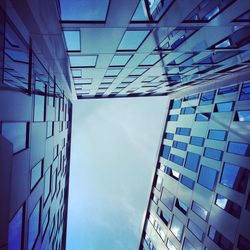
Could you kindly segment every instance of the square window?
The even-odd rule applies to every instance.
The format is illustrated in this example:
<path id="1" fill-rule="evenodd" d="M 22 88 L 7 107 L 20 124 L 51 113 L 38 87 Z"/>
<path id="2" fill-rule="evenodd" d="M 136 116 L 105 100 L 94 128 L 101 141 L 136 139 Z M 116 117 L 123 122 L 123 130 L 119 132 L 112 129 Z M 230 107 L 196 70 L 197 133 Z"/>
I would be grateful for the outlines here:
<path id="1" fill-rule="evenodd" d="M 209 167 L 205 166 L 202 165 L 200 171 L 198 179 L 198 183 L 210 190 L 214 190 L 215 184 L 216 184 L 217 176 L 217 171 Z"/>
<path id="2" fill-rule="evenodd" d="M 87 68 L 94 67 L 96 66 L 97 58 L 97 56 L 95 55 L 71 55 L 70 57 L 69 55 L 71 67 L 83 67 Z"/>
<path id="3" fill-rule="evenodd" d="M 115 55 L 112 60 L 110 64 L 110 66 L 114 67 L 118 67 L 125 66 L 128 62 L 131 59 L 132 55 Z"/>
<path id="4" fill-rule="evenodd" d="M 69 30 L 71 31 L 64 31 L 64 35 L 66 43 L 67 51 L 79 51 L 81 50 L 80 41 L 80 31 L 75 31 Z"/>
<path id="5" fill-rule="evenodd" d="M 183 223 L 175 216 L 173 216 L 173 217 L 170 230 L 171 230 L 171 231 L 178 240 L 179 241 L 181 241 L 183 235 L 184 227 Z"/>
<path id="6" fill-rule="evenodd" d="M 197 153 L 187 152 L 186 160 L 185 163 L 184 167 L 194 172 L 197 172 L 198 166 L 199 168 L 200 159 L 200 155 L 196 154 Z"/>

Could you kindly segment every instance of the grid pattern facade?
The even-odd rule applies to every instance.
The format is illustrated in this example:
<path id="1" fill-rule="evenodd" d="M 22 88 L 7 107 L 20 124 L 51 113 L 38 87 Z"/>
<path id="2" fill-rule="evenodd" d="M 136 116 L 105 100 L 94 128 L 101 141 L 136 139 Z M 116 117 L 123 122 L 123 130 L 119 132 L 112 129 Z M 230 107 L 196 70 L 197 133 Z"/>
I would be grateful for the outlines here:
<path id="1" fill-rule="evenodd" d="M 97 4 L 77 1 L 60 0 L 61 22 L 63 30 L 76 94 L 78 98 L 98 98 L 142 96 L 168 95 L 173 91 L 177 91 L 194 84 L 206 84 L 231 73 L 249 68 L 249 17 L 250 5 L 249 1 L 219 0 L 195 0 L 191 1 L 175 0 L 161 1 L 135 0 L 131 1 L 121 0 L 103 0 Z"/>
<path id="2" fill-rule="evenodd" d="M 67 82 L 63 76 L 59 74 L 55 67 L 51 67 L 46 54 L 38 54 L 36 48 L 36 41 L 32 37 L 32 32 L 27 34 L 22 22 L 3 4 L 0 8 L 0 121 L 0 198 L 1 202 L 0 221 L 0 249 L 18 250 L 27 249 L 65 249 L 68 197 L 71 133 L 71 115 L 72 111 L 71 94 Z M 39 37 L 39 46 L 44 47 L 43 37 Z M 21 16 L 21 11 L 16 3 L 15 7 Z M 30 18 L 29 23 L 25 23 L 27 29 L 32 22 Z M 24 15 L 32 14 L 27 10 Z M 64 51 L 63 42 L 61 42 L 62 51 Z M 50 16 L 48 12 L 48 20 L 50 22 Z M 61 44 L 57 44 L 59 50 Z"/>
<path id="3" fill-rule="evenodd" d="M 249 167 L 250 147 L 249 143 L 250 105 L 250 84 L 248 80 L 219 88 L 212 88 L 201 92 L 193 91 L 191 95 L 182 96 L 171 100 L 162 144 L 159 154 L 158 162 L 143 231 L 140 249 L 154 250 L 161 249 L 182 249 L 186 250 L 197 249 L 250 249 L 249 224 L 250 219 L 249 194 Z"/>

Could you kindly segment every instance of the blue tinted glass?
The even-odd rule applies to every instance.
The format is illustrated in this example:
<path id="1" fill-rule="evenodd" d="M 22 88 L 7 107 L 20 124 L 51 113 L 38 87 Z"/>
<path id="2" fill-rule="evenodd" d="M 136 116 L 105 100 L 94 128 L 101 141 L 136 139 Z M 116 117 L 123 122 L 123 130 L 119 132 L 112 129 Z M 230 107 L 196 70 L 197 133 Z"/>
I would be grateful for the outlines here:
<path id="1" fill-rule="evenodd" d="M 166 159 L 168 159 L 171 147 L 169 146 L 164 145 L 163 150 L 162 156 Z"/>
<path id="2" fill-rule="evenodd" d="M 195 182 L 191 179 L 183 175 L 182 175 L 181 179 L 181 183 L 190 189 L 193 190 Z"/>
<path id="3" fill-rule="evenodd" d="M 210 129 L 208 135 L 208 139 L 218 140 L 225 141 L 227 136 L 227 131 L 222 130 L 218 130 Z"/>
<path id="4" fill-rule="evenodd" d="M 204 237 L 204 233 L 203 232 L 200 228 L 201 227 L 198 227 L 195 223 L 190 220 L 189 219 L 188 225 L 188 229 L 195 235 L 198 240 L 202 241 Z"/>
<path id="5" fill-rule="evenodd" d="M 169 167 L 167 169 L 167 174 L 171 176 L 173 178 L 177 180 L 179 180 L 180 174 L 180 173 L 174 170 Z"/>
<path id="6" fill-rule="evenodd" d="M 241 155 L 250 156 L 250 149 L 249 144 L 244 143 L 230 142 L 229 142 L 227 151 L 230 153 L 238 154 Z"/>
<path id="7" fill-rule="evenodd" d="M 178 199 L 176 199 L 176 201 L 175 205 L 182 213 L 186 215 L 188 211 L 188 206 L 183 202 Z"/>
<path id="8" fill-rule="evenodd" d="M 185 164 L 185 168 L 190 169 L 192 171 L 197 172 L 198 167 L 199 165 L 200 159 L 200 155 L 190 152 L 188 152 L 186 158 Z"/>
<path id="9" fill-rule="evenodd" d="M 210 113 L 197 113 L 195 119 L 195 121 L 208 121 L 210 118 Z"/>
<path id="10" fill-rule="evenodd" d="M 246 83 L 242 85 L 240 96 L 239 100 L 245 100 L 250 99 L 250 83 Z"/>
<path id="11" fill-rule="evenodd" d="M 161 198 L 162 203 L 170 210 L 172 211 L 174 203 L 174 199 L 175 199 L 174 195 L 171 194 L 167 189 L 163 188 L 162 194 L 160 200 Z"/>
<path id="12" fill-rule="evenodd" d="M 121 69 L 108 69 L 105 74 L 105 76 L 118 76 L 121 71 Z"/>
<path id="13" fill-rule="evenodd" d="M 141 63 L 140 66 L 152 66 L 158 62 L 161 58 L 158 54 L 153 55 L 155 54 L 151 55 L 150 55 L 145 58 Z"/>
<path id="14" fill-rule="evenodd" d="M 215 91 L 209 91 L 211 92 L 202 93 L 199 105 L 201 106 L 202 105 L 208 105 L 213 103 L 215 95 Z"/>
<path id="15" fill-rule="evenodd" d="M 9 224 L 8 235 L 8 249 L 11 250 L 20 250 L 23 248 L 21 247 L 22 241 L 22 234 L 23 216 L 23 207 L 21 207 L 10 222 Z"/>
<path id="16" fill-rule="evenodd" d="M 204 152 L 204 156 L 208 158 L 209 158 L 219 161 L 222 159 L 223 151 L 207 147 L 206 147 Z"/>
<path id="17" fill-rule="evenodd" d="M 234 102 L 226 102 L 222 103 L 217 103 L 215 107 L 214 112 L 225 112 L 232 111 L 234 107 Z"/>
<path id="18" fill-rule="evenodd" d="M 207 188 L 210 190 L 213 190 L 216 182 L 217 176 L 217 171 L 211 168 L 205 166 L 201 166 L 200 173 L 198 179 L 198 183 Z"/>
<path id="19" fill-rule="evenodd" d="M 245 111 L 241 110 L 243 111 L 237 111 L 236 116 L 237 114 L 237 120 L 239 121 L 246 122 L 250 122 L 250 110 L 243 110 Z"/>
<path id="20" fill-rule="evenodd" d="M 178 119 L 178 115 L 169 115 L 168 118 L 169 121 L 177 121 Z"/>
<path id="21" fill-rule="evenodd" d="M 182 250 L 196 250 L 193 246 L 187 239 L 186 237 L 183 244 L 183 246 Z"/>
<path id="22" fill-rule="evenodd" d="M 43 95 L 35 95 L 34 113 L 34 121 L 44 121 L 45 109 L 45 96 Z"/>
<path id="23" fill-rule="evenodd" d="M 64 31 L 64 34 L 66 42 L 67 50 L 70 51 L 79 51 L 81 50 L 80 41 L 80 31 Z"/>
<path id="24" fill-rule="evenodd" d="M 184 158 L 183 160 L 183 158 L 179 156 L 174 154 L 170 154 L 170 156 L 169 160 L 181 166 L 183 165 Z"/>
<path id="25" fill-rule="evenodd" d="M 149 69 L 147 68 L 137 68 L 131 72 L 130 75 L 133 76 L 140 76 L 141 75 Z"/>
<path id="26" fill-rule="evenodd" d="M 172 228 L 170 228 L 172 232 L 179 241 L 181 241 L 183 233 L 184 227 L 183 223 L 178 219 L 177 218 L 176 216 L 173 216 L 171 227 Z"/>
<path id="27" fill-rule="evenodd" d="M 196 107 L 186 107 L 181 109 L 181 114 L 194 114 L 196 110 Z"/>
<path id="28" fill-rule="evenodd" d="M 53 122 L 47 122 L 47 138 L 52 136 L 53 134 Z"/>
<path id="29" fill-rule="evenodd" d="M 75 0 L 71 1 L 65 0 L 60 0 L 61 14 L 61 19 L 64 20 L 69 20 L 90 21 L 105 21 L 107 12 L 108 10 L 109 0 L 90 0 L 92 1 L 86 0 Z"/>
<path id="30" fill-rule="evenodd" d="M 225 162 L 224 165 L 221 177 L 221 179 L 220 183 L 223 185 L 233 189 L 239 192 L 244 193 L 245 193 L 248 181 L 249 175 L 249 170 L 235 165 L 230 163 Z"/>
<path id="31" fill-rule="evenodd" d="M 195 95 L 186 96 L 184 97 L 184 101 L 188 101 L 198 99 L 199 98 L 199 94 L 193 94 Z"/>
<path id="32" fill-rule="evenodd" d="M 143 30 L 128 30 L 130 31 L 126 31 L 122 39 L 122 40 L 119 45 L 118 50 L 137 50 L 149 33 L 151 31 Z"/>
<path id="33" fill-rule="evenodd" d="M 173 147 L 176 148 L 180 149 L 181 150 L 185 151 L 187 147 L 187 143 L 182 142 L 178 141 L 173 141 Z"/>
<path id="34" fill-rule="evenodd" d="M 27 128 L 27 124 L 22 122 L 12 123 L 7 123 L 3 122 L 2 125 L 2 135 L 13 144 L 13 153 L 15 153 L 22 150 L 26 148 L 27 134 L 26 136 Z"/>
<path id="35" fill-rule="evenodd" d="M 176 130 L 176 134 L 188 136 L 190 135 L 191 129 L 189 128 L 183 128 L 177 127 Z"/>
<path id="36" fill-rule="evenodd" d="M 190 144 L 202 147 L 204 144 L 204 138 L 196 136 L 191 136 L 190 143 Z"/>
<path id="37" fill-rule="evenodd" d="M 33 248 L 33 247 L 36 241 L 39 232 L 39 228 L 40 222 L 39 224 L 40 216 L 40 199 L 39 201 L 36 205 L 30 216 L 29 221 L 28 238 L 28 250 L 34 249 Z"/>
<path id="38" fill-rule="evenodd" d="M 42 173 L 43 161 L 40 161 L 36 166 L 32 168 L 31 173 L 31 189 L 35 188 L 34 187 L 40 179 L 42 177 Z"/>
<path id="39" fill-rule="evenodd" d="M 133 55 L 115 55 L 112 60 L 110 64 L 110 66 L 125 66 L 132 56 Z"/>
<path id="40" fill-rule="evenodd" d="M 208 216 L 208 211 L 199 204 L 197 202 L 193 201 L 192 206 L 192 208 L 191 208 L 194 213 L 195 213 L 204 220 L 206 221 Z"/>
<path id="41" fill-rule="evenodd" d="M 218 92 L 218 95 L 226 94 L 238 91 L 239 87 L 239 85 L 235 85 L 228 87 L 220 88 Z"/>
<path id="42" fill-rule="evenodd" d="M 145 5 L 145 1 L 140 1 L 134 14 L 132 18 L 132 21 L 148 21 L 149 19 L 147 14 L 147 10 Z"/>
<path id="43" fill-rule="evenodd" d="M 46 201 L 51 190 L 51 167 L 50 167 L 45 174 L 44 185 L 44 201 Z"/>
<path id="44" fill-rule="evenodd" d="M 168 224 L 170 219 L 168 215 L 163 211 L 161 209 L 160 217 L 167 226 Z"/>
<path id="45" fill-rule="evenodd" d="M 172 100 L 171 102 L 171 106 L 170 104 L 171 109 L 177 109 L 181 107 L 181 99 L 177 99 L 179 100 Z"/>
<path id="46" fill-rule="evenodd" d="M 69 55 L 71 67 L 95 67 L 97 59 L 97 56 L 93 55 L 84 56 L 82 55 L 71 55 L 70 57 Z"/>
<path id="47" fill-rule="evenodd" d="M 172 140 L 174 136 L 174 134 L 169 132 L 167 132 L 165 136 L 166 139 Z"/>

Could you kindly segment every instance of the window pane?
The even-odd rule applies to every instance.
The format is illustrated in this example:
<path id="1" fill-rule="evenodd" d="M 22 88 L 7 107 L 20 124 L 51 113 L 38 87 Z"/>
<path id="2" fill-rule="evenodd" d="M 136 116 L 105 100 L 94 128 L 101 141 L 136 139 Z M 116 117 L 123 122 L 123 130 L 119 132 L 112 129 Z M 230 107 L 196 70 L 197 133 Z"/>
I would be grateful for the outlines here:
<path id="1" fill-rule="evenodd" d="M 185 128 L 177 127 L 176 130 L 176 134 L 187 136 L 189 136 L 191 132 L 191 129 L 189 128 Z"/>
<path id="2" fill-rule="evenodd" d="M 223 141 L 225 141 L 227 136 L 227 131 L 222 130 L 218 130 L 210 129 L 208 135 L 208 139 L 218 140 Z"/>
<path id="3" fill-rule="evenodd" d="M 161 209 L 160 216 L 160 217 L 167 226 L 170 220 L 169 216 L 163 211 Z"/>
<path id="4" fill-rule="evenodd" d="M 196 136 L 191 136 L 190 143 L 190 144 L 202 147 L 204 144 L 204 138 Z"/>
<path id="5" fill-rule="evenodd" d="M 67 50 L 70 51 L 79 51 L 81 50 L 80 43 L 80 31 L 64 31 L 64 34 L 66 42 Z"/>
<path id="6" fill-rule="evenodd" d="M 230 163 L 225 162 L 224 165 L 221 177 L 221 179 L 220 183 L 223 185 L 233 189 L 239 192 L 244 193 L 245 193 L 248 181 L 249 175 L 249 170 L 235 165 Z"/>
<path id="7" fill-rule="evenodd" d="M 152 66 L 157 63 L 161 58 L 162 60 L 163 56 L 162 58 L 158 55 L 157 54 L 155 55 L 150 55 L 145 58 L 141 63 L 140 66 Z"/>
<path id="8" fill-rule="evenodd" d="M 184 227 L 183 223 L 178 219 L 177 218 L 176 216 L 173 216 L 172 225 L 171 223 L 171 228 L 170 228 L 172 232 L 179 241 L 181 241 L 183 233 Z"/>
<path id="9" fill-rule="evenodd" d="M 183 175 L 182 175 L 181 179 L 181 183 L 190 189 L 193 190 L 195 182 L 191 179 Z"/>
<path id="10" fill-rule="evenodd" d="M 213 190 L 216 182 L 217 176 L 217 171 L 213 169 L 202 165 L 200 171 L 200 173 L 198 179 L 198 183 L 207 188 L 210 190 Z"/>
<path id="11" fill-rule="evenodd" d="M 244 143 L 230 142 L 229 141 L 227 152 L 240 155 L 249 156 L 250 156 L 250 148 L 249 144 Z"/>
<path id="12" fill-rule="evenodd" d="M 176 250 L 176 249 L 172 242 L 168 239 L 167 242 L 167 248 L 170 250 Z"/>
<path id="13" fill-rule="evenodd" d="M 170 107 L 170 109 L 177 109 L 181 107 L 182 100 L 181 99 L 177 99 L 175 100 L 171 100 Z"/>
<path id="14" fill-rule="evenodd" d="M 219 89 L 218 94 L 219 95 L 226 94 L 230 93 L 237 92 L 239 88 L 239 85 L 235 85 L 231 86 L 222 88 Z"/>
<path id="15" fill-rule="evenodd" d="M 209 121 L 210 117 L 210 113 L 197 113 L 195 119 L 195 121 Z"/>
<path id="16" fill-rule="evenodd" d="M 223 155 L 223 151 L 207 147 L 206 147 L 204 152 L 204 156 L 208 158 L 213 159 L 219 161 L 221 161 Z"/>
<path id="17" fill-rule="evenodd" d="M 183 202 L 178 199 L 176 199 L 175 205 L 185 216 L 187 214 L 188 210 L 188 206 Z"/>
<path id="18" fill-rule="evenodd" d="M 45 178 L 44 181 L 44 203 L 45 203 L 51 191 L 51 166 L 46 172 L 44 178 Z"/>
<path id="19" fill-rule="evenodd" d="M 179 141 L 173 141 L 173 147 L 176 148 L 177 148 L 184 151 L 187 149 L 187 143 L 186 143 Z"/>
<path id="20" fill-rule="evenodd" d="M 52 135 L 53 137 L 53 131 L 54 125 L 53 127 L 54 123 L 52 122 L 47 122 L 47 138 L 51 137 Z"/>
<path id="21" fill-rule="evenodd" d="M 43 165 L 43 161 L 40 161 L 36 166 L 32 168 L 31 173 L 31 182 L 30 189 L 32 190 L 41 178 L 42 176 Z"/>
<path id="22" fill-rule="evenodd" d="M 71 67 L 95 67 L 97 59 L 97 56 L 91 56 L 93 55 L 85 56 L 81 55 L 77 56 L 75 55 L 73 56 L 74 55 L 70 56 L 69 55 Z"/>
<path id="23" fill-rule="evenodd" d="M 39 234 L 40 218 L 40 199 L 39 201 L 36 205 L 29 218 L 29 222 L 28 237 L 28 250 L 34 249 L 33 248 L 35 243 L 38 235 Z"/>
<path id="24" fill-rule="evenodd" d="M 173 178 L 177 180 L 179 180 L 180 174 L 180 173 L 174 170 L 169 167 L 168 166 L 167 171 L 166 173 Z"/>
<path id="25" fill-rule="evenodd" d="M 203 232 L 195 223 L 190 220 L 189 219 L 188 225 L 188 229 L 195 235 L 198 240 L 202 241 L 204 237 L 204 233 Z"/>
<path id="26" fill-rule="evenodd" d="M 250 122 L 250 110 L 244 110 L 240 111 L 238 111 L 237 110 L 236 115 L 234 120 L 244 122 Z"/>
<path id="27" fill-rule="evenodd" d="M 8 235 L 8 249 L 11 250 L 21 250 L 22 248 L 22 236 L 23 218 L 23 206 L 22 206 L 15 215 L 12 219 L 9 224 Z"/>
<path id="28" fill-rule="evenodd" d="M 196 110 L 196 107 L 184 107 L 186 108 L 181 108 L 181 114 L 194 114 Z"/>
<path id="29" fill-rule="evenodd" d="M 165 157 L 163 158 L 168 159 L 170 152 L 171 147 L 169 146 L 164 145 L 163 150 L 162 157 Z"/>
<path id="30" fill-rule="evenodd" d="M 174 154 L 170 154 L 169 160 L 181 166 L 183 165 L 184 159 L 183 158 L 179 156 Z"/>
<path id="31" fill-rule="evenodd" d="M 244 83 L 242 86 L 239 100 L 246 100 L 250 99 L 250 83 Z"/>
<path id="32" fill-rule="evenodd" d="M 174 203 L 174 199 L 175 199 L 174 195 L 170 193 L 167 189 L 163 188 L 162 195 L 161 193 L 161 198 L 160 198 L 162 202 L 168 209 L 172 211 Z"/>
<path id="33" fill-rule="evenodd" d="M 112 60 L 110 64 L 110 66 L 125 66 L 132 56 L 133 55 L 115 55 Z"/>
<path id="34" fill-rule="evenodd" d="M 193 94 L 195 95 L 186 96 L 184 97 L 184 101 L 188 101 L 198 99 L 199 98 L 199 94 Z"/>
<path id="35" fill-rule="evenodd" d="M 197 170 L 199 166 L 200 159 L 200 155 L 190 152 L 188 152 L 187 155 L 185 163 L 185 168 L 186 168 L 192 171 L 197 172 Z"/>
<path id="36" fill-rule="evenodd" d="M 2 125 L 2 136 L 4 137 L 8 140 L 13 144 L 13 153 L 16 153 L 26 148 L 27 144 L 27 123 L 20 122 L 14 123 L 9 123 L 3 122 Z"/>
<path id="37" fill-rule="evenodd" d="M 172 140 L 174 136 L 174 134 L 169 132 L 168 131 L 165 135 L 165 138 L 169 140 Z"/>
<path id="38" fill-rule="evenodd" d="M 189 241 L 189 239 L 188 241 L 186 237 L 183 244 L 183 246 L 182 250 L 196 250 L 193 246 Z"/>
<path id="39" fill-rule="evenodd" d="M 239 235 L 238 243 L 237 247 L 239 248 L 237 249 L 245 250 L 249 250 L 250 248 L 250 241 L 241 235 Z"/>
<path id="40" fill-rule="evenodd" d="M 105 74 L 105 76 L 118 76 L 122 69 L 108 69 Z"/>
<path id="41" fill-rule="evenodd" d="M 142 43 L 149 33 L 151 31 L 143 30 L 128 30 L 130 31 L 126 31 L 119 45 L 118 50 L 131 50 L 133 51 L 138 49 Z"/>
<path id="42" fill-rule="evenodd" d="M 177 121 L 178 119 L 178 115 L 169 115 L 168 117 L 168 121 Z"/>
<path id="43" fill-rule="evenodd" d="M 146 72 L 148 69 L 149 68 L 137 68 L 131 72 L 130 75 L 133 76 L 139 76 Z"/>
<path id="44" fill-rule="evenodd" d="M 209 91 L 211 92 L 202 93 L 199 105 L 201 106 L 202 105 L 208 105 L 213 103 L 215 95 L 215 91 Z"/>
<path id="45" fill-rule="evenodd" d="M 208 211 L 199 204 L 197 202 L 193 201 L 192 203 L 192 207 L 191 208 L 194 213 L 195 213 L 201 218 L 206 221 L 208 216 Z"/>
<path id="46" fill-rule="evenodd" d="M 156 189 L 161 190 L 163 180 L 162 179 L 160 176 L 157 176 L 156 186 L 155 184 Z"/>
<path id="47" fill-rule="evenodd" d="M 232 111 L 234 107 L 234 102 L 226 102 L 222 103 L 218 103 L 215 105 L 214 112 L 225 112 Z"/>

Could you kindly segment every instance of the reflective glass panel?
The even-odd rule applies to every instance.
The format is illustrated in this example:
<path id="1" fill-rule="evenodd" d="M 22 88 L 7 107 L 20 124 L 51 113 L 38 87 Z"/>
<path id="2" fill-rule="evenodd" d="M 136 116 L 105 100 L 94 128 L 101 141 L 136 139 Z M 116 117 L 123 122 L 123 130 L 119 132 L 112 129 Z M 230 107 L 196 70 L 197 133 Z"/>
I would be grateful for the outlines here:
<path id="1" fill-rule="evenodd" d="M 230 141 L 228 145 L 227 152 L 240 155 L 246 156 L 250 156 L 250 145 L 245 143 L 232 142 Z"/>
<path id="2" fill-rule="evenodd" d="M 133 55 L 115 55 L 112 60 L 110 64 L 110 66 L 125 66 L 132 56 Z"/>
<path id="3" fill-rule="evenodd" d="M 81 50 L 80 41 L 80 31 L 64 31 L 64 35 L 66 42 L 67 50 L 70 51 L 79 51 Z"/>
<path id="4" fill-rule="evenodd" d="M 200 155 L 196 154 L 197 153 L 187 152 L 187 154 L 185 164 L 185 168 L 186 168 L 192 171 L 197 172 L 197 170 L 199 166 L 200 159 Z"/>
<path id="5" fill-rule="evenodd" d="M 188 210 L 188 206 L 183 202 L 178 199 L 176 199 L 175 205 L 185 216 L 187 214 Z"/>
<path id="6" fill-rule="evenodd" d="M 179 241 L 181 241 L 183 233 L 184 227 L 183 223 L 175 216 L 174 215 L 172 220 L 171 227 L 172 228 L 170 228 L 172 232 Z"/>
<path id="7" fill-rule="evenodd" d="M 221 161 L 223 155 L 223 151 L 217 149 L 206 147 L 204 152 L 204 156 L 208 158 L 213 159 L 219 161 Z"/>
<path id="8" fill-rule="evenodd" d="M 169 160 L 181 166 L 183 165 L 184 159 L 183 158 L 179 156 L 174 154 L 170 154 Z"/>
<path id="9" fill-rule="evenodd" d="M 190 179 L 190 178 L 183 175 L 182 175 L 181 179 L 181 183 L 190 189 L 193 190 L 195 182 L 193 181 L 195 180 Z"/>
<path id="10" fill-rule="evenodd" d="M 71 67 L 94 67 L 96 66 L 97 56 L 93 55 L 94 56 L 90 55 L 86 56 L 82 55 L 71 55 L 70 57 L 69 55 Z"/>
<path id="11" fill-rule="evenodd" d="M 122 69 L 108 69 L 105 74 L 105 76 L 118 76 Z"/>
<path id="12" fill-rule="evenodd" d="M 181 99 L 177 99 L 175 100 L 171 100 L 170 109 L 177 109 L 181 107 L 182 100 Z"/>
<path id="13" fill-rule="evenodd" d="M 149 68 L 137 68 L 131 72 L 130 75 L 133 76 L 139 76 L 146 72 L 148 69 Z"/>
<path id="14" fill-rule="evenodd" d="M 165 135 L 165 138 L 169 140 L 172 140 L 174 138 L 174 134 L 169 132 L 168 131 Z"/>
<path id="15" fill-rule="evenodd" d="M 176 148 L 177 148 L 184 151 L 187 149 L 187 143 L 186 143 L 179 141 L 173 141 L 173 147 Z"/>
<path id="16" fill-rule="evenodd" d="M 44 178 L 44 203 L 46 202 L 49 195 L 51 191 L 51 166 L 46 172 Z"/>
<path id="17" fill-rule="evenodd" d="M 192 129 L 188 128 L 177 127 L 176 130 L 176 134 L 187 136 L 189 136 L 191 132 L 191 130 Z"/>
<path id="18" fill-rule="evenodd" d="M 240 94 L 239 100 L 246 100 L 250 99 L 250 82 L 248 83 L 244 83 L 242 86 Z"/>
<path id="19" fill-rule="evenodd" d="M 225 141 L 227 136 L 227 131 L 222 130 L 218 130 L 210 129 L 208 135 L 208 139 L 218 140 L 223 141 Z"/>
<path id="20" fill-rule="evenodd" d="M 168 159 L 170 152 L 171 147 L 169 146 L 164 145 L 163 150 L 162 157 L 165 157 L 163 158 Z"/>
<path id="21" fill-rule="evenodd" d="M 208 216 L 208 211 L 198 203 L 194 201 L 192 202 L 192 206 L 191 208 L 194 213 L 195 213 L 201 218 L 206 221 Z"/>
<path id="22" fill-rule="evenodd" d="M 204 144 L 204 138 L 196 136 L 191 136 L 190 143 L 190 144 L 202 147 Z"/>
<path id="23" fill-rule="evenodd" d="M 176 249 L 172 242 L 168 239 L 167 242 L 167 248 L 170 250 L 176 250 Z"/>
<path id="24" fill-rule="evenodd" d="M 209 121 L 210 117 L 210 113 L 197 113 L 195 119 L 195 121 Z"/>
<path id="25" fill-rule="evenodd" d="M 240 110 L 242 111 L 237 111 L 236 114 L 237 118 L 235 120 L 243 122 L 250 122 L 250 110 Z"/>
<path id="26" fill-rule="evenodd" d="M 210 190 L 213 190 L 217 179 L 217 171 L 209 167 L 205 166 L 202 165 L 200 171 L 198 179 L 198 183 Z"/>
<path id="27" fill-rule="evenodd" d="M 219 95 L 221 95 L 230 93 L 237 92 L 239 88 L 239 85 L 235 85 L 231 86 L 222 88 L 219 89 L 218 94 Z"/>
<path id="28" fill-rule="evenodd" d="M 175 196 L 168 191 L 167 189 L 163 188 L 162 195 L 161 193 L 161 198 L 160 198 L 162 202 L 168 209 L 172 211 L 174 203 Z"/>
<path id="29" fill-rule="evenodd" d="M 232 111 L 234 107 L 234 102 L 226 102 L 222 103 L 217 103 L 215 106 L 214 112 L 225 112 Z"/>
<path id="30" fill-rule="evenodd" d="M 215 91 L 209 91 L 211 92 L 202 93 L 199 105 L 201 106 L 204 105 L 208 105 L 213 103 L 215 95 Z"/>
<path id="31" fill-rule="evenodd" d="M 140 66 L 152 66 L 158 62 L 161 58 L 160 56 L 156 54 L 157 55 L 150 55 L 145 58 L 140 64 Z"/>
<path id="32" fill-rule="evenodd" d="M 32 168 L 31 173 L 31 180 L 30 189 L 32 190 L 41 178 L 42 176 L 43 165 L 43 161 L 40 161 L 36 166 Z"/>
<path id="33" fill-rule="evenodd" d="M 188 241 L 186 237 L 183 244 L 183 246 L 182 250 L 196 250 L 190 242 L 189 239 Z"/>
<path id="34" fill-rule="evenodd" d="M 188 225 L 188 229 L 194 234 L 199 241 L 202 241 L 204 237 L 204 233 L 200 228 L 199 226 L 198 226 L 193 222 L 189 219 Z"/>

